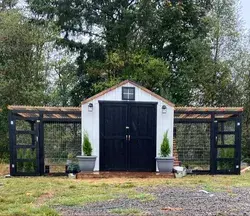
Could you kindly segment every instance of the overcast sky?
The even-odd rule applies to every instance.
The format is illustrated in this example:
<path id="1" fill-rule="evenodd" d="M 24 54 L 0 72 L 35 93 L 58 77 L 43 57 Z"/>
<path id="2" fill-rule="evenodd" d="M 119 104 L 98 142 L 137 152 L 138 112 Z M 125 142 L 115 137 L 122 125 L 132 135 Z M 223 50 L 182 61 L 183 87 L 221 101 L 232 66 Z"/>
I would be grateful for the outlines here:
<path id="1" fill-rule="evenodd" d="M 250 0 L 241 0 L 241 13 L 242 17 L 245 22 L 245 27 L 249 29 L 250 29 Z"/>

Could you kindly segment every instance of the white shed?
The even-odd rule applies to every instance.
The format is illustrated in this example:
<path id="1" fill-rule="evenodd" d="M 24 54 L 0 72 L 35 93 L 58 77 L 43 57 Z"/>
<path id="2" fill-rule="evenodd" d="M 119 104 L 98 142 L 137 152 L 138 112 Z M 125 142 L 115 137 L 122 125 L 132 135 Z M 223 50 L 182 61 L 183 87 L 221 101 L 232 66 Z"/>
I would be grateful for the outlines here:
<path id="1" fill-rule="evenodd" d="M 93 155 L 97 156 L 95 167 L 94 171 L 157 171 L 155 157 L 159 155 L 161 142 L 162 142 L 164 133 L 167 132 L 171 147 L 173 150 L 173 135 L 174 113 L 174 104 L 145 88 L 132 81 L 126 80 L 82 102 L 82 134 L 87 133 L 92 144 L 93 151 Z M 171 155 L 174 153 L 171 150 Z"/>

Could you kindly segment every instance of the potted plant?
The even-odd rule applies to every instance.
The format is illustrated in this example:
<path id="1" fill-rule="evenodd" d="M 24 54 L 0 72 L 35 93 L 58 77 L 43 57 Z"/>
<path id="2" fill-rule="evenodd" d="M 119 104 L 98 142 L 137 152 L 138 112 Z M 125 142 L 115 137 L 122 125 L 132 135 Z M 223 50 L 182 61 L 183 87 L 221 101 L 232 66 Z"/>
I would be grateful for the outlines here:
<path id="1" fill-rule="evenodd" d="M 173 168 L 174 161 L 174 157 L 170 156 L 171 150 L 170 151 L 170 146 L 167 132 L 165 132 L 164 135 L 163 140 L 161 146 L 160 152 L 160 156 L 155 158 L 157 159 L 156 160 L 159 172 L 172 172 Z"/>
<path id="2" fill-rule="evenodd" d="M 85 155 L 77 156 L 79 164 L 80 170 L 84 172 L 89 172 L 93 171 L 95 166 L 96 156 L 92 156 L 92 149 L 91 144 L 89 140 L 88 134 L 85 131 L 83 139 L 82 151 L 84 154 Z"/>
<path id="3" fill-rule="evenodd" d="M 81 171 L 80 170 L 80 169 L 78 164 L 76 163 L 70 163 L 67 168 L 67 173 L 70 174 L 71 173 L 75 175 L 76 174 Z"/>

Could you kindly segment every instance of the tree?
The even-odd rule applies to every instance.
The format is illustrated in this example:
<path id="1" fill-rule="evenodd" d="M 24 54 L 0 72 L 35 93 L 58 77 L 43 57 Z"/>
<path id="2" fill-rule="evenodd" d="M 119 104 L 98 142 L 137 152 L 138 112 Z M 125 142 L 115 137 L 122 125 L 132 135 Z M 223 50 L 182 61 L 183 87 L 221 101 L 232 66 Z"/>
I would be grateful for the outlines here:
<path id="1" fill-rule="evenodd" d="M 161 59 L 153 57 L 149 55 L 145 52 L 131 53 L 127 53 L 125 57 L 122 52 L 116 51 L 118 52 L 110 52 L 106 57 L 106 61 L 99 61 L 97 60 L 86 63 L 86 70 L 90 80 L 96 80 L 96 82 L 92 84 L 90 89 L 91 95 L 93 95 L 126 79 L 130 79 L 159 94 L 163 92 L 167 95 L 167 89 L 164 88 L 165 85 L 169 76 L 169 66 Z M 78 82 L 77 90 L 81 88 L 81 82 Z M 75 103 L 78 103 L 78 98 L 76 98 Z M 84 91 L 83 93 L 79 95 L 84 95 Z"/>
<path id="2" fill-rule="evenodd" d="M 0 11 L 2 11 L 12 9 L 14 8 L 18 1 L 19 0 L 1 0 L 0 3 Z"/>
<path id="3" fill-rule="evenodd" d="M 8 144 L 7 133 L 8 135 L 7 120 L 7 111 L 6 109 L 7 105 L 15 104 L 22 105 L 44 105 L 46 102 L 45 88 L 46 90 L 46 80 L 44 68 L 44 52 L 43 48 L 45 44 L 50 38 L 48 32 L 41 28 L 30 23 L 27 19 L 23 17 L 19 11 L 13 9 L 0 11 L 0 91 L 0 108 L 4 108 L 0 116 L 0 158 L 6 156 L 6 151 Z"/>
<path id="4" fill-rule="evenodd" d="M 42 31 L 32 25 L 19 13 L 15 11 L 9 11 L 7 12 L 1 12 L 0 17 L 0 36 L 1 40 L 0 47 L 0 77 L 1 81 L 0 86 L 0 105 L 4 106 L 8 104 L 33 105 L 42 105 L 45 99 L 44 91 L 45 87 L 45 81 L 43 63 L 43 46 L 46 40 Z"/>
<path id="5" fill-rule="evenodd" d="M 70 56 L 64 56 L 61 60 L 54 60 L 52 68 L 54 72 L 53 75 L 54 75 L 52 80 L 53 84 L 52 85 L 53 87 L 51 92 L 50 93 L 50 103 L 51 105 L 64 106 L 68 106 L 72 105 L 71 96 L 72 89 L 74 88 L 77 82 L 76 71 L 76 65 L 72 62 L 68 60 Z"/>
<path id="6" fill-rule="evenodd" d="M 207 85 L 205 86 L 207 93 L 204 99 L 204 103 L 209 105 L 216 106 L 235 106 L 240 103 L 242 95 L 239 90 L 240 88 L 238 81 L 240 72 L 239 73 L 240 64 L 241 58 L 238 58 L 245 52 L 242 47 L 243 35 L 244 30 L 242 28 L 240 24 L 240 18 L 238 14 L 238 0 L 219 0 L 213 2 L 213 8 L 211 12 L 211 22 L 212 20 L 210 39 L 211 37 L 211 48 L 213 60 L 213 64 L 210 70 L 211 71 L 212 81 L 213 85 Z"/>
<path id="7" fill-rule="evenodd" d="M 164 61 L 169 65 L 170 76 L 165 84 L 164 89 L 168 89 L 169 94 L 173 101 L 180 104 L 185 104 L 191 95 L 192 90 L 191 79 L 188 72 L 180 71 L 179 68 L 182 63 L 189 61 L 188 50 L 189 43 L 196 39 L 205 39 L 209 30 L 207 19 L 207 14 L 211 8 L 211 4 L 210 0 L 202 0 L 192 1 L 186 0 L 180 1 L 167 1 L 125 0 L 105 1 L 95 0 L 90 2 L 86 1 L 72 0 L 74 1 L 29 0 L 28 2 L 31 10 L 39 20 L 53 20 L 61 30 L 61 35 L 58 39 L 58 43 L 61 47 L 65 47 L 77 53 L 78 57 L 76 62 L 78 66 L 78 79 L 80 83 L 75 88 L 73 93 L 75 104 L 78 104 L 83 97 L 88 97 L 94 93 L 92 83 L 99 83 L 99 77 L 89 75 L 87 68 L 91 62 L 105 62 L 108 55 L 113 52 L 120 52 L 126 62 L 129 57 L 131 52 L 137 53 L 144 49 L 151 56 Z M 88 39 L 82 41 L 83 36 Z M 185 83 L 184 88 L 179 87 Z M 124 78 L 124 76 L 118 78 Z"/>

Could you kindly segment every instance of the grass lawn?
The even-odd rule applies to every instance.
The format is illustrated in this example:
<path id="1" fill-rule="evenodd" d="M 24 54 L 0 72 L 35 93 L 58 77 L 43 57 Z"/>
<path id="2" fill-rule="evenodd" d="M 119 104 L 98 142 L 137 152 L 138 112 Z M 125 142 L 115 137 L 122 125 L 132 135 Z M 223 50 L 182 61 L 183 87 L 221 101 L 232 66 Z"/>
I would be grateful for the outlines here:
<path id="1" fill-rule="evenodd" d="M 132 179 L 122 178 L 100 179 L 93 179 L 79 180 L 69 179 L 65 177 L 24 177 L 6 178 L 0 177 L 0 214 L 5 216 L 12 215 L 18 216 L 21 215 L 61 215 L 55 209 L 56 206 L 75 206 L 93 202 L 115 199 L 119 197 L 127 197 L 131 199 L 150 200 L 155 198 L 151 194 L 143 193 L 135 189 L 139 187 L 152 187 L 162 185 L 168 186 L 189 187 L 197 187 L 209 191 L 225 191 L 230 192 L 233 187 L 250 187 L 250 172 L 237 176 L 206 176 L 202 175 L 198 176 L 190 176 L 180 179 Z M 126 213 L 125 211 L 120 209 L 114 209 L 112 213 L 121 214 L 136 214 L 138 210 L 136 209 L 128 209 Z"/>

